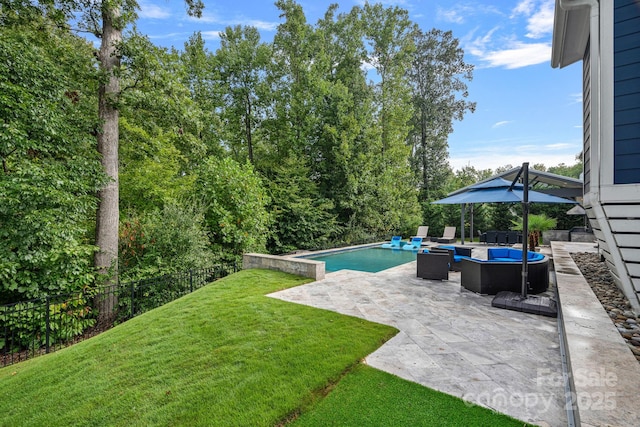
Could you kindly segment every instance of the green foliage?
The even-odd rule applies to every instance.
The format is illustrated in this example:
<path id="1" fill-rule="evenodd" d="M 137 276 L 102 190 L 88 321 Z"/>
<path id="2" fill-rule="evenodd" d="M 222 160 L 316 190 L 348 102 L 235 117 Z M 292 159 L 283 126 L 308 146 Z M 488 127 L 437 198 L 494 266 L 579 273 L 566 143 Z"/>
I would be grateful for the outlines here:
<path id="1" fill-rule="evenodd" d="M 203 209 L 197 205 L 187 202 L 178 204 L 168 203 L 161 209 L 157 209 L 137 216 L 133 214 L 122 222 L 120 230 L 120 272 L 121 280 L 129 280 L 157 276 L 161 274 L 183 271 L 211 266 L 215 258 L 209 247 L 209 241 L 205 230 Z"/>
<path id="2" fill-rule="evenodd" d="M 567 165 L 563 163 L 553 167 L 549 167 L 547 171 L 555 174 L 574 178 L 579 179 L 583 171 L 583 164 L 582 160 L 578 158 L 576 164 L 572 165 Z"/>
<path id="3" fill-rule="evenodd" d="M 227 27 L 221 35 L 220 47 L 215 56 L 215 67 L 219 73 L 224 105 L 222 117 L 224 121 L 224 136 L 234 159 L 242 163 L 246 159 L 254 163 L 254 156 L 255 132 L 264 116 L 268 90 L 265 80 L 266 72 L 272 53 L 270 45 L 260 42 L 260 34 L 255 27 Z"/>
<path id="4" fill-rule="evenodd" d="M 20 303 L 5 307 L 0 310 L 0 330 L 11 331 L 11 337 L 14 348 L 6 348 L 9 344 L 0 339 L 0 350 L 8 352 L 20 351 L 24 349 L 35 350 L 47 344 L 47 300 L 41 299 Z M 89 304 L 89 297 L 82 293 L 75 295 L 70 295 L 62 300 L 58 298 L 54 301 L 49 301 L 49 345 L 67 342 L 80 335 L 88 328 L 94 326 L 96 321 Z"/>
<path id="5" fill-rule="evenodd" d="M 332 213 L 333 204 L 330 200 L 324 199 L 320 196 L 316 184 L 308 178 L 309 173 L 308 168 L 297 159 L 289 157 L 282 160 L 280 165 L 274 171 L 275 176 L 270 181 L 270 195 L 271 202 L 269 209 L 273 216 L 273 232 L 269 245 L 270 253 L 285 253 L 298 249 L 315 249 L 325 247 L 330 240 L 337 234 L 337 223 L 335 217 Z"/>
<path id="6" fill-rule="evenodd" d="M 0 201 L 0 304 L 38 297 L 42 295 L 83 289 L 94 280 L 91 258 L 95 249 L 87 237 L 96 205 L 95 191 L 105 182 L 94 147 L 96 100 L 92 92 L 96 81 L 90 46 L 87 42 L 49 24 L 46 20 L 34 17 L 32 22 L 0 28 L 0 109 L 3 125 L 0 129 Z"/>
<path id="7" fill-rule="evenodd" d="M 120 146 L 121 163 L 126 172 L 130 160 L 148 160 L 158 163 L 169 160 L 168 166 L 172 174 L 177 167 L 182 172 L 187 172 L 200 162 L 207 154 L 218 151 L 211 139 L 209 127 L 216 121 L 210 114 L 206 114 L 203 110 L 211 107 L 207 104 L 200 104 L 188 85 L 188 66 L 183 61 L 179 53 L 154 46 L 148 38 L 134 32 L 126 37 L 121 47 L 124 56 L 120 72 L 123 90 L 120 96 L 119 108 L 121 119 L 120 125 L 121 137 Z"/>
<path id="8" fill-rule="evenodd" d="M 132 209 L 139 212 L 147 212 L 157 209 L 161 209 L 167 204 L 177 204 L 179 200 L 186 199 L 193 191 L 194 176 L 181 173 L 187 160 L 171 142 L 171 136 L 167 134 L 159 126 L 154 129 L 155 135 L 150 135 L 143 127 L 134 125 L 127 118 L 121 118 L 120 123 L 121 130 L 120 161 L 121 165 L 119 174 L 120 186 L 120 206 L 122 210 Z"/>
<path id="9" fill-rule="evenodd" d="M 556 219 L 550 218 L 543 214 L 538 215 L 534 214 L 530 214 L 528 217 L 528 230 L 529 246 L 533 248 L 538 246 L 541 240 L 541 236 L 543 231 L 554 229 L 556 227 L 557 223 Z M 517 220 L 512 221 L 515 230 L 523 230 L 523 219 L 520 218 Z"/>
<path id="10" fill-rule="evenodd" d="M 204 204 L 205 214 L 205 222 L 213 250 L 226 260 L 228 256 L 232 260 L 240 257 L 245 251 L 265 251 L 271 218 L 266 209 L 270 200 L 260 178 L 254 171 L 253 167 L 248 161 L 243 165 L 229 158 L 219 159 L 209 158 L 204 163 L 199 172 L 196 184 L 197 194 Z"/>

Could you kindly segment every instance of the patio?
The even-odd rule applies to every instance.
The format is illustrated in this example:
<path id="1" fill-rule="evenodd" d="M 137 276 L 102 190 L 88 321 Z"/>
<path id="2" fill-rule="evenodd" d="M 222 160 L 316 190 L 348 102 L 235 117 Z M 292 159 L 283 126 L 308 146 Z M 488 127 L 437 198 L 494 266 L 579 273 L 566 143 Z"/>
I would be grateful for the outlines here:
<path id="1" fill-rule="evenodd" d="M 460 287 L 460 272 L 450 272 L 448 281 L 434 281 L 417 278 L 415 261 L 377 274 L 345 270 L 329 274 L 323 280 L 275 293 L 269 296 L 292 302 L 309 305 L 394 326 L 401 331 L 365 360 L 369 365 L 423 385 L 538 425 L 566 425 L 570 422 L 566 409 L 566 393 L 558 325 L 562 322 L 574 324 L 574 330 L 567 339 L 569 349 L 585 348 L 584 336 L 576 328 L 574 316 L 583 318 L 582 314 L 574 310 L 561 320 L 491 307 L 492 296 L 481 296 Z M 604 349 L 594 342 L 604 340 L 609 347 L 610 338 L 593 337 L 595 351 L 602 353 L 598 360 L 601 364 L 596 366 L 577 355 L 573 366 L 577 397 L 583 424 L 603 418 L 613 420 L 615 425 L 634 425 L 637 414 L 627 393 L 613 389 L 613 408 L 596 408 L 594 404 L 598 396 L 604 397 L 608 389 L 581 380 L 575 374 L 576 370 L 587 369 L 583 374 L 601 373 L 613 374 L 620 381 L 629 384 L 624 376 L 638 366 L 622 366 L 623 371 L 618 376 L 607 363 Z M 574 244 L 569 248 L 562 246 L 560 252 L 596 250 L 593 244 Z M 612 324 L 603 324 L 604 334 L 614 329 Z M 588 405 L 580 401 L 580 396 L 590 398 Z M 483 247 L 476 247 L 473 256 L 478 256 Z M 565 277 L 566 267 L 562 267 L 559 277 Z"/>

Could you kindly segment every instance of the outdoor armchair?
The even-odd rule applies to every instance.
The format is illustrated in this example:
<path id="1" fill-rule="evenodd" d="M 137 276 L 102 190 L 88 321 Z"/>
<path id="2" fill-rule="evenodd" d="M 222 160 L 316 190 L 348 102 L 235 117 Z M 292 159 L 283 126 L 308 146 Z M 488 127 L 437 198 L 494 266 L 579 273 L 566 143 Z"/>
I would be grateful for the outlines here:
<path id="1" fill-rule="evenodd" d="M 434 280 L 448 280 L 449 263 L 450 257 L 448 251 L 429 250 L 429 252 L 425 251 L 417 254 L 417 277 Z"/>

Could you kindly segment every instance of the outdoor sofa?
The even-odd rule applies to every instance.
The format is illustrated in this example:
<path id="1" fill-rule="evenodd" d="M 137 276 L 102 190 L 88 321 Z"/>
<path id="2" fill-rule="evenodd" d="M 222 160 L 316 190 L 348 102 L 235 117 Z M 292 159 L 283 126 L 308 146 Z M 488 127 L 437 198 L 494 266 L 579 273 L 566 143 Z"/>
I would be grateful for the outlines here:
<path id="1" fill-rule="evenodd" d="M 461 286 L 476 293 L 494 295 L 501 291 L 521 292 L 522 284 L 522 250 L 506 248 L 489 248 L 487 252 L 488 256 L 487 260 L 463 257 L 459 263 L 461 274 Z M 541 253 L 528 251 L 527 261 L 528 265 L 528 293 L 537 294 L 547 290 L 549 282 L 549 259 Z"/>

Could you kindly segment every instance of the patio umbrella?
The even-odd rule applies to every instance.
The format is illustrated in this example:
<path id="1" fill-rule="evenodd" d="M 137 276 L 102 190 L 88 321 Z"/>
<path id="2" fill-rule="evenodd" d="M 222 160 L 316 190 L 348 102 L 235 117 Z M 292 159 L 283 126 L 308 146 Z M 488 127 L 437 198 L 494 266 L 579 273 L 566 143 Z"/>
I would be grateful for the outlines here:
<path id="1" fill-rule="evenodd" d="M 523 184 L 515 183 L 512 188 L 512 183 L 502 178 L 496 178 L 489 181 L 468 187 L 465 191 L 450 196 L 433 202 L 435 204 L 458 204 L 481 203 L 519 203 L 523 201 L 524 197 L 524 188 Z M 528 196 L 529 202 L 542 203 L 577 203 L 571 200 L 532 190 L 528 190 Z"/>
<path id="2" fill-rule="evenodd" d="M 533 202 L 540 203 L 576 203 L 575 201 L 535 191 L 529 189 L 528 163 L 523 163 L 522 167 L 512 182 L 499 178 L 479 183 L 466 188 L 463 192 L 455 193 L 446 198 L 431 203 L 438 204 L 457 204 L 478 203 L 522 203 L 523 213 L 522 284 L 520 299 L 516 302 L 520 307 L 522 302 L 527 299 L 527 284 L 528 268 L 527 263 L 528 237 L 528 221 L 529 203 Z M 523 176 L 523 184 L 518 183 L 519 176 Z"/>
<path id="3" fill-rule="evenodd" d="M 480 203 L 521 203 L 524 198 L 524 188 L 523 184 L 516 182 L 519 176 L 512 182 L 499 177 L 486 181 L 475 184 L 453 193 L 448 197 L 432 202 L 435 204 L 460 204 L 462 205 Z M 571 200 L 532 190 L 528 190 L 529 198 L 529 202 L 542 203 L 577 203 Z M 464 207 L 461 214 L 461 236 L 462 244 L 464 244 Z"/>

